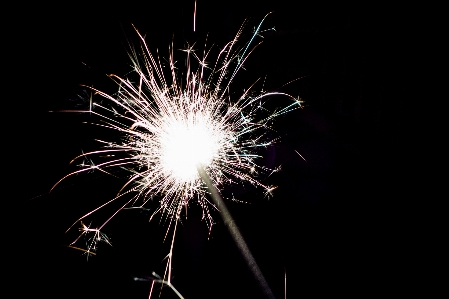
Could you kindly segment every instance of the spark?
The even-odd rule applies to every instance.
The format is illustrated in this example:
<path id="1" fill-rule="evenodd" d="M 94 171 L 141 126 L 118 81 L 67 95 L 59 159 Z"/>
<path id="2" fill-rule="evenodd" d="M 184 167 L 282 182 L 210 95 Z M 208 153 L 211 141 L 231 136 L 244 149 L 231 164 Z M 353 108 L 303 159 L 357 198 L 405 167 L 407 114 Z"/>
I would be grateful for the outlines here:
<path id="1" fill-rule="evenodd" d="M 214 222 L 211 211 L 220 208 L 208 199 L 209 188 L 205 186 L 198 170 L 199 164 L 219 193 L 226 185 L 248 183 L 265 190 L 266 196 L 271 196 L 276 186 L 268 186 L 257 179 L 259 173 L 271 174 L 275 171 L 257 163 L 261 157 L 261 150 L 272 145 L 277 139 L 269 139 L 268 133 L 275 118 L 303 106 L 300 100 L 283 92 L 254 91 L 257 81 L 238 96 L 231 92 L 233 82 L 246 61 L 258 44 L 252 45 L 260 33 L 265 16 L 253 33 L 249 41 L 240 46 L 243 24 L 233 40 L 228 42 L 219 52 L 214 63 L 207 63 L 211 50 L 204 50 L 201 59 L 191 45 L 182 51 L 186 56 L 184 72 L 177 70 L 173 44 L 169 48 L 168 66 L 162 64 L 159 55 L 153 55 L 141 33 L 135 28 L 140 41 L 140 52 L 132 46 L 129 55 L 133 68 L 132 74 L 125 78 L 113 74 L 109 76 L 119 85 L 118 91 L 112 95 L 91 87 L 92 91 L 103 98 L 103 102 L 96 102 L 90 97 L 89 110 L 83 111 L 99 118 L 98 126 L 115 131 L 121 137 L 120 141 L 101 141 L 105 148 L 81 154 L 73 160 L 84 159 L 90 163 L 81 163 L 81 168 L 63 177 L 52 189 L 62 181 L 73 175 L 94 170 L 111 174 L 113 169 L 124 169 L 129 172 L 128 180 L 114 198 L 79 218 L 69 229 L 81 222 L 81 235 L 70 244 L 73 249 L 80 238 L 88 236 L 87 253 L 95 252 L 98 242 L 110 243 L 109 239 L 100 231 L 120 210 L 136 206 L 142 208 L 150 201 L 158 200 L 158 207 L 153 211 L 150 220 L 157 214 L 168 220 L 167 235 L 173 225 L 174 232 L 164 278 L 168 276 L 166 283 L 170 285 L 173 242 L 177 224 L 182 212 L 194 201 L 201 206 L 205 221 L 210 231 Z M 97 228 L 92 229 L 81 221 L 115 201 L 122 201 L 121 207 Z M 273 112 L 264 107 L 265 102 L 276 96 L 283 96 L 290 100 L 287 105 Z M 93 163 L 98 158 L 100 163 Z"/>
<path id="2" fill-rule="evenodd" d="M 92 227 L 85 225 L 81 220 L 81 226 L 80 231 L 82 232 L 79 238 L 82 236 L 86 237 L 86 249 L 81 248 L 71 245 L 67 246 L 70 248 L 82 251 L 83 252 L 89 257 L 91 255 L 96 255 L 96 248 L 97 250 L 98 243 L 103 242 L 111 246 L 112 246 L 109 237 L 98 229 L 90 228 Z"/>
<path id="3" fill-rule="evenodd" d="M 219 191 L 225 185 L 246 182 L 264 189 L 269 196 L 276 186 L 267 186 L 255 178 L 256 173 L 273 171 L 256 163 L 260 156 L 260 148 L 266 148 L 274 142 L 266 137 L 273 119 L 301 106 L 301 101 L 283 92 L 253 92 L 255 83 L 235 99 L 230 91 L 232 82 L 248 57 L 257 45 L 250 48 L 261 28 L 262 20 L 248 43 L 237 49 L 243 25 L 234 39 L 222 48 L 214 64 L 210 67 L 206 62 L 210 51 L 204 51 L 203 58 L 199 58 L 191 46 L 186 51 L 186 70 L 183 79 L 179 78 L 175 65 L 173 45 L 169 48 L 168 72 L 162 65 L 158 56 L 154 56 L 150 51 L 144 37 L 135 29 L 140 39 L 142 53 L 134 49 L 129 53 L 136 78 L 123 78 L 116 75 L 109 75 L 119 86 L 118 93 L 111 95 L 91 87 L 94 92 L 109 101 L 111 106 L 91 101 L 88 112 L 101 118 L 101 122 L 95 124 L 115 131 L 123 137 L 119 142 L 100 141 L 106 145 L 104 149 L 84 153 L 73 160 L 89 158 L 90 163 L 82 163 L 82 168 L 69 174 L 56 183 L 53 188 L 63 180 L 72 175 L 93 170 L 107 171 L 112 168 L 124 168 L 131 174 L 115 200 L 121 199 L 124 194 L 133 194 L 133 199 L 128 203 L 134 203 L 141 199 L 145 202 L 156 196 L 160 196 L 159 207 L 152 215 L 160 213 L 172 220 L 177 219 L 182 211 L 193 199 L 203 208 L 203 216 L 210 229 L 214 223 L 209 209 L 215 208 L 206 197 L 207 192 L 197 171 L 197 165 L 202 165 Z M 268 98 L 281 95 L 292 99 L 290 104 L 270 114 L 263 105 Z M 91 157 L 98 155 L 109 157 L 96 165 Z M 196 60 L 198 67 L 195 71 L 192 66 Z M 79 219 L 76 223 L 87 217 L 89 213 Z"/>

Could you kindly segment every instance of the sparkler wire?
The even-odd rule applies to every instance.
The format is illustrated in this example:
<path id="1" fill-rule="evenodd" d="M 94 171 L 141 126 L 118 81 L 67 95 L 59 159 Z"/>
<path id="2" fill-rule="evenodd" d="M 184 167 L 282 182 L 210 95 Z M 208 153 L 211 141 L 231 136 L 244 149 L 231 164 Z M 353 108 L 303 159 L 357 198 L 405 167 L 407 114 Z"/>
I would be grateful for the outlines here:
<path id="1" fill-rule="evenodd" d="M 201 178 L 208 189 L 211 197 L 219 210 L 223 221 L 239 249 L 242 255 L 255 278 L 259 284 L 267 298 L 275 299 L 274 295 L 271 290 L 267 282 L 249 249 L 245 241 L 218 191 L 205 171 L 203 166 L 198 165 L 198 172 Z"/>

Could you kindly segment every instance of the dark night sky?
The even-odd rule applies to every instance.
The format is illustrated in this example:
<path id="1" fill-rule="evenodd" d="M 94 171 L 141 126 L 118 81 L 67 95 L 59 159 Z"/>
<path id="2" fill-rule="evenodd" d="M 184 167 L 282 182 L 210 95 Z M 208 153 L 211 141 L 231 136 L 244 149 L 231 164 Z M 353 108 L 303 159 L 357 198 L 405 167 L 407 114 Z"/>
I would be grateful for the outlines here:
<path id="1" fill-rule="evenodd" d="M 279 186 L 271 199 L 264 198 L 261 191 L 249 189 L 239 195 L 250 205 L 229 203 L 230 210 L 277 298 L 283 298 L 284 268 L 287 269 L 288 298 L 310 298 L 339 294 L 348 297 L 359 297 L 401 286 L 400 273 L 407 270 L 407 242 L 412 230 L 407 226 L 405 181 L 411 167 L 404 156 L 411 135 L 407 126 L 410 118 L 408 104 L 413 95 L 414 67 L 407 58 L 414 55 L 414 43 L 422 28 L 415 8 L 329 6 L 322 4 L 290 4 L 286 0 L 263 5 L 253 1 L 233 1 L 216 4 L 198 3 L 197 32 L 192 32 L 193 1 L 169 1 L 156 5 L 128 3 L 95 5 L 73 2 L 56 8 L 48 6 L 26 7 L 30 11 L 36 10 L 32 17 L 20 17 L 12 43 L 19 72 L 11 75 L 17 85 L 16 97 L 12 103 L 22 130 L 19 134 L 13 134 L 15 163 L 11 188 L 18 194 L 20 207 L 14 209 L 16 222 L 23 225 L 14 237 L 16 273 L 24 287 L 16 290 L 17 294 L 49 298 L 146 298 L 150 286 L 148 282 L 134 282 L 132 278 L 149 276 L 153 270 L 162 275 L 169 242 L 162 243 L 166 227 L 156 221 L 148 224 L 148 215 L 137 211 L 123 211 L 106 228 L 114 247 L 101 246 L 98 255 L 87 260 L 80 252 L 65 247 L 72 239 L 63 232 L 80 216 L 111 198 L 122 184 L 123 180 L 97 175 L 78 176 L 64 183 L 60 189 L 48 194 L 52 185 L 74 169 L 68 164 L 72 158 L 97 146 L 93 141 L 99 131 L 81 123 L 90 120 L 85 115 L 47 112 L 75 106 L 75 97 L 83 92 L 80 84 L 92 85 L 108 92 L 115 92 L 115 87 L 104 74 L 125 75 L 130 69 L 126 54 L 126 37 L 135 42 L 131 23 L 147 36 L 148 45 L 165 56 L 171 40 L 181 47 L 185 41 L 201 40 L 208 33 L 208 43 L 220 47 L 232 38 L 246 17 L 250 19 L 245 32 L 250 32 L 267 12 L 274 11 L 266 20 L 265 28 L 275 27 L 276 31 L 265 34 L 264 42 L 250 57 L 235 85 L 244 88 L 257 78 L 267 76 L 266 87 L 303 97 L 305 107 L 278 119 L 275 126 L 281 139 L 269 152 L 275 165 L 282 165 L 282 171 L 267 179 L 267 183 Z M 180 226 L 176 240 L 173 264 L 173 283 L 186 298 L 262 298 L 260 291 L 218 215 L 210 239 L 197 207 L 192 206 L 188 218 Z M 284 83 L 304 76 L 305 77 L 283 88 Z M 160 298 L 174 298 L 167 289 Z M 303 162 L 295 150 L 308 160 Z"/>

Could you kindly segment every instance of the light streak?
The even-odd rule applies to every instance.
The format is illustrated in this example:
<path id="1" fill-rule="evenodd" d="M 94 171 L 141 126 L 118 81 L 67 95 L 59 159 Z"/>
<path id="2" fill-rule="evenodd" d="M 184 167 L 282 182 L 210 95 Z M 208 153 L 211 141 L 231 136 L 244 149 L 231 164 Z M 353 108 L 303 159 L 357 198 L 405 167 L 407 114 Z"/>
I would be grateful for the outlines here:
<path id="1" fill-rule="evenodd" d="M 196 30 L 196 13 L 197 5 L 197 1 L 195 0 L 194 3 L 194 7 L 193 22 L 193 32 L 197 31 Z"/>
<path id="2" fill-rule="evenodd" d="M 210 230 L 214 223 L 210 209 L 219 209 L 216 204 L 210 202 L 207 195 L 211 189 L 205 187 L 196 165 L 201 165 L 212 186 L 219 190 L 230 184 L 249 183 L 263 189 L 268 194 L 276 187 L 265 185 L 255 177 L 258 172 L 270 173 L 274 171 L 257 163 L 261 150 L 274 143 L 267 135 L 274 118 L 301 107 L 301 100 L 281 92 L 254 91 L 255 83 L 238 96 L 231 92 L 231 85 L 249 56 L 258 44 L 252 45 L 260 32 L 264 18 L 256 28 L 249 41 L 240 47 L 239 39 L 243 30 L 243 24 L 234 39 L 221 48 L 214 63 L 208 64 L 208 56 L 212 50 L 204 50 L 201 58 L 191 46 L 183 50 L 186 56 L 186 69 L 182 72 L 177 69 L 173 45 L 169 49 L 168 67 L 164 67 L 159 57 L 152 54 L 143 36 L 135 29 L 140 39 L 141 52 L 132 47 L 129 54 L 134 73 L 125 79 L 116 75 L 109 75 L 119 86 L 118 93 L 111 95 L 91 87 L 94 93 L 107 100 L 103 105 L 90 99 L 89 111 L 82 111 L 100 118 L 99 126 L 115 131 L 123 138 L 118 142 L 100 141 L 105 145 L 104 149 L 84 153 L 73 160 L 89 159 L 89 163 L 82 163 L 80 169 L 65 176 L 53 186 L 73 175 L 94 170 L 110 173 L 110 169 L 119 168 L 129 171 L 129 178 L 116 197 L 78 219 L 68 230 L 78 223 L 82 225 L 82 233 L 70 245 L 73 249 L 81 237 L 89 235 L 86 253 L 95 253 L 96 241 L 111 242 L 100 230 L 121 210 L 132 207 L 144 207 L 149 201 L 158 200 L 158 208 L 153 211 L 150 220 L 157 214 L 168 219 L 167 235 L 174 222 L 174 231 L 165 276 L 169 279 L 165 282 L 170 285 L 173 242 L 177 223 L 182 213 L 192 201 L 196 201 L 203 209 L 203 217 Z M 107 220 L 95 229 L 83 225 L 82 220 L 115 201 L 123 201 Z M 274 96 L 284 96 L 292 101 L 273 113 L 264 108 L 265 102 Z M 98 163 L 93 163 L 94 158 L 107 155 Z"/>
<path id="3" fill-rule="evenodd" d="M 296 149 L 295 151 L 306 163 L 307 161 Z"/>
<path id="4" fill-rule="evenodd" d="M 286 268 L 284 268 L 284 299 L 286 299 L 286 287 L 287 283 L 286 274 Z"/>

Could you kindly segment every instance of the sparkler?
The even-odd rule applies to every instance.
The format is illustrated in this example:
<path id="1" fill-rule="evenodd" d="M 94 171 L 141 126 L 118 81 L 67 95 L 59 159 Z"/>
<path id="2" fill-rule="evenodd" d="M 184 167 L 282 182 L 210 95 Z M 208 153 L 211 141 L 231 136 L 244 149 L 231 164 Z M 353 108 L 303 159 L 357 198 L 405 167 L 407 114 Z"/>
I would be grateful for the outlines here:
<path id="1" fill-rule="evenodd" d="M 173 242 L 178 220 L 191 202 L 195 201 L 201 206 L 204 219 L 210 231 L 214 223 L 211 210 L 221 208 L 208 200 L 209 189 L 203 183 L 205 175 L 216 189 L 220 190 L 230 184 L 240 184 L 246 182 L 259 187 L 270 193 L 275 187 L 266 185 L 255 178 L 258 172 L 270 173 L 274 171 L 256 162 L 261 157 L 259 149 L 269 147 L 275 140 L 270 140 L 267 133 L 273 120 L 277 117 L 302 106 L 300 99 L 281 92 L 253 92 L 255 83 L 236 98 L 231 91 L 231 85 L 247 59 L 258 44 L 252 45 L 259 34 L 264 18 L 253 32 L 249 42 L 239 47 L 243 24 L 235 37 L 220 50 L 214 63 L 208 64 L 208 56 L 212 51 L 205 48 L 201 58 L 191 46 L 183 50 L 186 56 L 186 68 L 181 77 L 176 66 L 173 44 L 169 49 L 168 67 L 164 67 L 159 58 L 151 53 L 143 36 L 135 29 L 140 39 L 141 52 L 132 47 L 129 56 L 132 62 L 134 77 L 123 78 L 116 75 L 109 75 L 119 86 L 118 92 L 113 95 L 91 88 L 94 93 L 107 100 L 110 105 L 91 102 L 91 108 L 85 112 L 99 117 L 101 121 L 97 125 L 116 131 L 122 138 L 120 142 L 101 141 L 106 148 L 80 155 L 73 160 L 108 155 L 107 159 L 97 163 L 83 164 L 82 168 L 69 174 L 56 183 L 54 187 L 69 176 L 93 170 L 109 173 L 112 168 L 123 168 L 130 172 L 128 180 L 116 197 L 78 219 L 69 229 L 81 222 L 81 234 L 69 245 L 75 248 L 75 244 L 84 236 L 91 235 L 86 253 L 94 253 L 97 241 L 110 242 L 101 230 L 120 210 L 131 207 L 143 207 L 155 198 L 159 198 L 159 205 L 150 218 L 160 215 L 168 220 L 167 235 L 173 225 L 173 237 L 166 270 L 167 283 L 170 287 Z M 120 208 L 95 229 L 85 225 L 82 220 L 115 201 L 123 201 Z M 273 113 L 264 108 L 264 102 L 274 95 L 285 96 L 292 100 L 288 105 Z"/>

